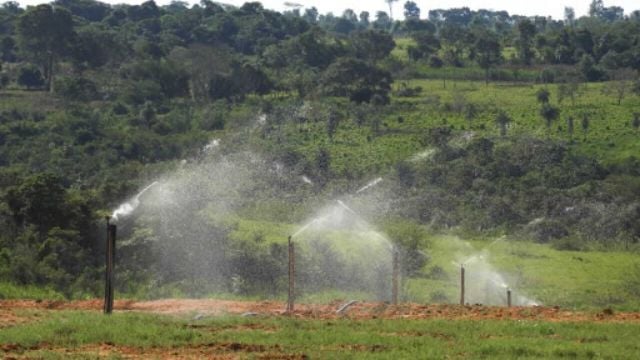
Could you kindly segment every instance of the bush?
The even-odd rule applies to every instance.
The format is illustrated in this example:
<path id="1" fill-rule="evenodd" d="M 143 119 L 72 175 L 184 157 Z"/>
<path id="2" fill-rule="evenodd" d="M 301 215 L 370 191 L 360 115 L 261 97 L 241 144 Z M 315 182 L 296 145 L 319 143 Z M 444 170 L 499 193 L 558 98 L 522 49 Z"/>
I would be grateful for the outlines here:
<path id="1" fill-rule="evenodd" d="M 529 235 L 538 242 L 543 243 L 547 243 L 551 241 L 567 237 L 569 233 L 565 226 L 559 221 L 548 219 L 541 219 L 531 223 L 527 226 Z M 568 246 L 570 244 L 565 244 Z"/>
<path id="2" fill-rule="evenodd" d="M 447 295 L 443 292 L 438 290 L 430 294 L 430 303 L 449 303 L 451 302 Z"/>
<path id="3" fill-rule="evenodd" d="M 630 271 L 628 276 L 624 282 L 623 289 L 631 295 L 636 297 L 640 297 L 640 263 L 636 263 Z"/>
<path id="4" fill-rule="evenodd" d="M 552 241 L 552 247 L 557 250 L 566 251 L 580 251 L 584 250 L 584 243 L 580 239 L 572 237 L 565 237 Z"/>
<path id="5" fill-rule="evenodd" d="M 546 68 L 541 71 L 539 78 L 540 82 L 547 84 L 548 83 L 553 83 L 555 80 L 556 75 L 554 71 Z"/>
<path id="6" fill-rule="evenodd" d="M 125 115 L 129 113 L 129 111 L 127 107 L 123 104 L 120 102 L 118 102 L 114 104 L 112 110 L 115 115 Z"/>
<path id="7" fill-rule="evenodd" d="M 441 68 L 444 64 L 443 60 L 437 56 L 436 55 L 432 55 L 429 59 L 429 66 L 433 68 Z"/>
<path id="8" fill-rule="evenodd" d="M 76 101 L 89 101 L 98 99 L 99 95 L 96 85 L 93 81 L 82 77 L 63 77 L 56 80 L 55 87 L 57 94 L 67 100 Z"/>
<path id="9" fill-rule="evenodd" d="M 23 66 L 19 69 L 17 81 L 18 84 L 25 87 L 28 89 L 30 89 L 44 86 L 44 79 L 39 69 L 33 65 L 30 64 Z"/>
<path id="10" fill-rule="evenodd" d="M 9 84 L 10 80 L 10 79 L 9 75 L 5 73 L 1 73 L 0 76 L 0 89 L 3 88 L 4 88 Z"/>

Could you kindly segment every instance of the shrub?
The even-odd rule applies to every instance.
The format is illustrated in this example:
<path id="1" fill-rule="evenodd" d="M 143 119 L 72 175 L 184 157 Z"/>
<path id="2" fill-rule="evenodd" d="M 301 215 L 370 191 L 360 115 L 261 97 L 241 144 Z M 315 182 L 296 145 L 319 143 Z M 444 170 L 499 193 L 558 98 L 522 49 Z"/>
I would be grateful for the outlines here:
<path id="1" fill-rule="evenodd" d="M 436 55 L 432 55 L 429 59 L 429 66 L 433 68 L 441 68 L 444 64 L 443 60 L 437 56 Z"/>
<path id="2" fill-rule="evenodd" d="M 82 77 L 63 77 L 56 80 L 56 93 L 67 100 L 76 101 L 89 101 L 98 99 L 99 95 L 96 85 L 93 81 Z"/>
<path id="3" fill-rule="evenodd" d="M 120 102 L 118 102 L 114 104 L 112 110 L 115 115 L 125 115 L 129 113 L 129 111 L 127 107 L 123 104 Z"/>
<path id="4" fill-rule="evenodd" d="M 10 80 L 10 79 L 9 75 L 5 73 L 1 73 L 0 76 L 0 88 L 4 88 L 9 84 Z"/>
<path id="5" fill-rule="evenodd" d="M 44 86 L 44 79 L 39 69 L 33 65 L 30 64 L 23 66 L 19 69 L 17 81 L 18 84 L 25 87 L 28 89 L 30 89 Z"/>

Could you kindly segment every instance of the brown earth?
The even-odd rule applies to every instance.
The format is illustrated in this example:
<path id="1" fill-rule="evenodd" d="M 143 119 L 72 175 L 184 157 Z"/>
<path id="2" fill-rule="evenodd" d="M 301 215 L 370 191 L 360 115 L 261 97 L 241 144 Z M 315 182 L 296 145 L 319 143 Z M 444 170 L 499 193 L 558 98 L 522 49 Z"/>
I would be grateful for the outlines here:
<path id="1" fill-rule="evenodd" d="M 181 316 L 216 316 L 228 314 L 250 316 L 287 316 L 303 319 L 329 319 L 344 318 L 357 320 L 364 319 L 441 319 L 464 320 L 535 320 L 557 322 L 640 322 L 640 313 L 623 313 L 605 309 L 599 312 L 580 312 L 564 310 L 558 307 L 490 307 L 478 305 L 424 305 L 409 303 L 395 306 L 384 303 L 355 303 L 340 314 L 336 312 L 346 303 L 338 300 L 322 305 L 300 304 L 293 313 L 285 313 L 285 303 L 273 301 L 247 301 L 166 299 L 168 300 L 142 301 L 120 300 L 115 302 L 115 312 L 131 311 Z M 268 359 L 306 359 L 305 354 L 290 354 L 278 345 L 264 345 L 229 342 L 215 342 L 191 346 L 139 348 L 105 343 L 85 345 L 71 349 L 58 347 L 45 343 L 27 349 L 14 344 L 0 344 L 0 357 L 7 359 L 19 359 L 40 358 L 43 352 L 56 353 L 63 357 L 76 357 L 101 358 L 115 356 L 130 359 L 234 359 L 245 358 Z M 102 300 L 67 301 L 0 300 L 0 329 L 44 318 L 42 312 L 66 310 L 102 311 Z M 377 352 L 385 350 L 379 345 L 368 346 L 355 344 L 340 349 L 347 351 Z M 259 323 L 236 325 L 242 329 L 272 332 L 278 330 Z M 398 333 L 397 336 L 421 336 L 426 334 Z M 447 335 L 434 333 L 427 335 L 446 339 Z M 190 324 L 185 326 L 197 328 L 204 325 Z"/>
<path id="2" fill-rule="evenodd" d="M 168 299 L 164 300 L 146 301 L 116 300 L 114 311 L 133 311 L 172 315 L 181 315 L 198 314 L 202 316 L 232 315 L 289 316 L 297 318 L 320 319 L 348 318 L 353 319 L 439 319 L 476 320 L 498 319 L 503 320 L 579 321 L 616 322 L 640 321 L 640 312 L 615 312 L 609 309 L 605 309 L 599 312 L 583 312 L 566 310 L 558 307 L 535 306 L 531 307 L 491 307 L 479 305 L 425 305 L 409 303 L 394 306 L 384 303 L 357 303 L 350 306 L 341 315 L 336 312 L 344 302 L 338 300 L 327 304 L 297 304 L 294 313 L 285 313 L 285 303 L 274 301 L 237 301 L 208 299 L 204 300 L 194 299 Z M 14 311 L 27 309 L 40 310 L 87 310 L 102 311 L 102 300 L 66 301 L 0 300 L 0 328 L 22 322 L 24 319 L 16 315 Z"/>

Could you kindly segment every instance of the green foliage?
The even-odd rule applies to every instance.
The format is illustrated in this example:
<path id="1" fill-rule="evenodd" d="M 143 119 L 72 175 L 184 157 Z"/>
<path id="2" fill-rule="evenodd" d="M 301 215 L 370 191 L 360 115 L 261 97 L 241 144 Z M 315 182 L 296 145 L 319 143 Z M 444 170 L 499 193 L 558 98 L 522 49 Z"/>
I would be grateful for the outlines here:
<path id="1" fill-rule="evenodd" d="M 581 18 L 571 25 L 517 17 L 496 11 L 432 10 L 429 22 L 416 18 L 417 9 L 409 3 L 407 21 L 394 24 L 385 12 L 371 25 L 367 15 L 320 16 L 310 8 L 303 17 L 273 12 L 254 2 L 235 9 L 206 1 L 190 8 L 180 3 L 159 7 L 155 3 L 115 6 L 87 1 L 63 0 L 22 10 L 11 2 L 0 8 L 0 52 L 3 74 L 12 74 L 19 86 L 34 89 L 49 85 L 59 96 L 21 91 L 5 81 L 0 106 L 0 222 L 2 226 L 0 278 L 22 284 L 49 285 L 69 296 L 99 292 L 101 250 L 97 244 L 104 232 L 95 214 L 130 196 L 144 182 L 176 169 L 178 160 L 200 158 L 202 147 L 216 137 L 230 144 L 229 152 L 250 149 L 314 179 L 312 199 L 332 197 L 374 175 L 390 174 L 400 207 L 392 216 L 408 219 L 404 227 L 451 228 L 476 236 L 504 232 L 566 250 L 602 246 L 633 248 L 638 235 L 635 181 L 637 175 L 637 116 L 631 119 L 639 98 L 628 96 L 635 73 L 621 79 L 621 68 L 638 69 L 637 20 L 616 18 L 602 8 L 597 19 Z M 281 290 L 279 251 L 249 234 L 207 224 L 201 229 L 219 234 L 234 255 L 236 279 L 221 290 L 235 288 L 240 295 Z M 157 271 L 166 285 L 182 293 L 197 293 L 203 278 L 194 275 L 205 262 L 195 261 L 188 276 L 174 268 L 156 269 L 149 243 L 157 236 L 142 226 L 122 235 L 133 242 L 122 252 L 133 265 L 121 274 L 131 293 L 151 293 L 148 272 Z M 290 207 L 267 197 L 240 211 L 247 216 L 262 212 L 283 222 L 296 222 L 310 206 L 302 200 Z M 549 90 L 542 90 L 540 113 L 534 95 L 540 88 L 535 82 L 551 83 L 557 80 L 557 107 L 550 104 Z M 585 139 L 573 141 L 573 118 L 581 123 Z M 162 249 L 164 256 L 176 254 L 185 262 L 189 255 L 174 249 Z M 567 121 L 568 138 L 561 123 L 554 132 L 560 110 Z M 393 76 L 405 79 L 391 95 Z M 581 83 L 609 78 L 619 80 L 607 84 Z M 469 80 L 496 80 L 486 86 Z M 232 276 L 212 270 L 207 276 Z M 494 122 L 500 129 L 503 138 L 495 136 Z M 422 245 L 411 244 L 412 257 Z M 267 244 L 274 235 L 266 230 Z M 250 281 L 255 273 L 262 283 Z M 618 104 L 602 95 L 615 96 Z"/>
<path id="2" fill-rule="evenodd" d="M 32 65 L 21 66 L 17 78 L 17 83 L 22 86 L 26 87 L 28 89 L 40 87 L 44 85 L 44 79 L 40 71 L 36 66 Z"/>
<path id="3" fill-rule="evenodd" d="M 320 80 L 320 88 L 322 93 L 331 96 L 344 96 L 357 103 L 370 102 L 374 96 L 381 97 L 386 104 L 391 86 L 391 75 L 387 72 L 358 60 L 348 58 L 344 58 L 337 61 L 327 68 Z"/>
<path id="4" fill-rule="evenodd" d="M 355 57 L 362 60 L 372 62 L 379 61 L 389 56 L 389 55 L 396 45 L 392 37 L 388 33 L 378 30 L 367 30 L 353 33 L 350 37 L 352 50 Z"/>
<path id="5" fill-rule="evenodd" d="M 50 288 L 44 288 L 32 285 L 16 285 L 12 283 L 4 282 L 0 282 L 0 299 L 23 299 L 46 300 L 63 300 L 64 296 L 61 294 Z"/>
<path id="6" fill-rule="evenodd" d="M 546 126 L 548 130 L 550 130 L 553 123 L 559 116 L 560 114 L 560 109 L 552 105 L 547 102 L 543 103 L 540 109 L 540 115 L 545 121 Z"/>
<path id="7" fill-rule="evenodd" d="M 54 66 L 56 61 L 67 52 L 74 33 L 71 13 L 63 8 L 55 9 L 50 5 L 44 4 L 30 8 L 20 15 L 17 24 L 18 41 L 22 50 L 28 53 L 32 60 L 41 64 L 45 70 L 44 75 L 48 86 L 52 85 Z"/>
<path id="8" fill-rule="evenodd" d="M 58 95 L 68 100 L 79 101 L 86 101 L 97 100 L 99 96 L 97 87 L 95 83 L 87 78 L 79 77 L 61 77 L 56 80 L 55 88 Z"/>

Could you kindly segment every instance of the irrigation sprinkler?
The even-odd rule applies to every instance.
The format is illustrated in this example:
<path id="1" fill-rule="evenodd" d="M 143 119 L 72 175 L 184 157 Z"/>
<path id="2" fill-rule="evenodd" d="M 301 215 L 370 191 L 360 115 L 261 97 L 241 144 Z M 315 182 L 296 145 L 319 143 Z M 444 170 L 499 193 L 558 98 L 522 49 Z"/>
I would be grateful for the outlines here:
<path id="1" fill-rule="evenodd" d="M 507 306 L 510 307 L 512 306 L 512 294 L 511 289 L 507 288 Z"/>
<path id="2" fill-rule="evenodd" d="M 286 308 L 287 313 L 291 313 L 294 311 L 295 291 L 295 251 L 294 244 L 292 241 L 292 236 L 288 236 L 288 287 L 287 310 Z"/>
<path id="3" fill-rule="evenodd" d="M 465 304 L 465 271 L 464 264 L 461 264 L 460 273 L 460 305 L 464 306 Z"/>
<path id="4" fill-rule="evenodd" d="M 110 224 L 110 217 L 106 218 L 107 229 L 106 252 L 105 289 L 105 298 L 103 310 L 105 314 L 111 314 L 113 310 L 114 297 L 113 284 L 113 273 L 115 253 L 115 248 L 117 228 L 116 224 Z"/>
<path id="5" fill-rule="evenodd" d="M 400 267 L 399 262 L 399 252 L 397 248 L 393 247 L 392 252 L 392 305 L 398 305 L 399 280 Z"/>

